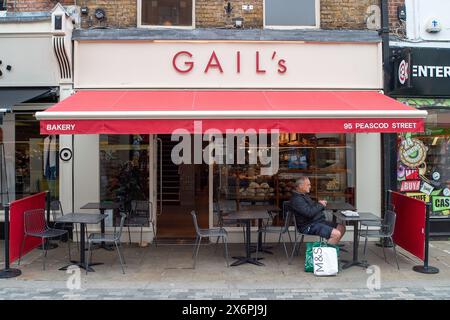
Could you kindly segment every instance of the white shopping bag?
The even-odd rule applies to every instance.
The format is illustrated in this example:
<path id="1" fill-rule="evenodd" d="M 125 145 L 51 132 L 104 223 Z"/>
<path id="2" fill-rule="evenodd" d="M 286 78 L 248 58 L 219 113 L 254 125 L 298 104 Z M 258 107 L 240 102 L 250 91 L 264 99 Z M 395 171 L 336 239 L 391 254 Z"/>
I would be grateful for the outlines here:
<path id="1" fill-rule="evenodd" d="M 332 276 L 338 274 L 338 263 L 337 250 L 332 247 L 313 247 L 313 254 L 314 274 L 317 276 Z"/>

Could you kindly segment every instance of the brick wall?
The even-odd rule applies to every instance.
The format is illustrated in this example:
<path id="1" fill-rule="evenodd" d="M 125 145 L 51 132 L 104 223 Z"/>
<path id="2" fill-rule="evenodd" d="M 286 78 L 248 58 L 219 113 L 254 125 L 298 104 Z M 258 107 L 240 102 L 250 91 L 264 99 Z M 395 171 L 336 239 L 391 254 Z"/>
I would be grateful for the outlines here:
<path id="1" fill-rule="evenodd" d="M 380 0 L 321 0 L 321 28 L 326 29 L 367 29 L 367 27 L 365 19 L 367 15 L 367 10 L 370 5 L 376 5 L 380 6 Z"/>
<path id="2" fill-rule="evenodd" d="M 397 16 L 397 7 L 403 5 L 405 2 L 405 0 L 390 0 L 388 1 L 389 11 L 389 16 L 390 32 L 401 36 L 405 34 L 406 30 L 405 29 L 405 25 L 401 23 Z"/>
<path id="3" fill-rule="evenodd" d="M 228 1 L 220 0 L 195 0 L 195 12 L 196 27 L 200 28 L 217 27 L 225 27 L 233 24 L 233 18 L 243 17 L 245 28 L 263 28 L 263 6 L 264 0 L 230 0 L 233 8 L 231 14 L 227 14 L 224 8 Z M 82 17 L 82 28 L 93 26 L 126 27 L 137 27 L 137 0 L 61 0 L 62 5 L 70 5 L 87 6 L 90 14 Z M 326 29 L 367 29 L 366 20 L 368 7 L 373 4 L 380 5 L 380 0 L 320 0 L 321 6 L 321 28 Z M 49 11 L 58 1 L 49 0 L 7 0 L 8 10 L 25 11 Z M 404 0 L 390 0 L 390 11 L 391 27 L 396 28 L 400 27 L 396 14 L 397 5 L 404 2 Z M 106 20 L 100 23 L 94 16 L 95 8 L 103 8 L 106 13 Z M 249 12 L 243 12 L 242 4 L 253 5 L 254 9 Z"/>
<path id="4" fill-rule="evenodd" d="M 232 8 L 232 12 L 228 15 L 224 7 L 226 6 L 228 1 L 220 0 L 196 0 L 196 27 L 204 28 L 211 27 L 223 27 L 233 24 L 233 18 L 242 17 L 244 20 L 244 28 L 262 28 L 263 24 L 263 0 L 246 0 L 248 1 L 236 0 L 230 1 Z M 249 5 L 253 5 L 253 10 L 249 12 L 245 12 L 241 9 L 243 4 Z"/>
<path id="5" fill-rule="evenodd" d="M 82 15 L 81 24 L 82 28 L 100 26 L 104 26 L 120 28 L 129 27 L 136 27 L 137 23 L 137 0 L 78 0 L 77 5 L 84 7 L 88 7 L 89 10 L 88 15 Z M 106 14 L 106 19 L 103 21 L 98 21 L 95 17 L 95 11 L 98 7 L 104 10 Z"/>
<path id="6" fill-rule="evenodd" d="M 59 1 L 63 5 L 74 5 L 75 1 L 73 0 L 62 0 L 58 1 L 46 0 L 7 0 L 6 2 L 7 10 L 11 12 L 39 12 L 50 11 Z"/>

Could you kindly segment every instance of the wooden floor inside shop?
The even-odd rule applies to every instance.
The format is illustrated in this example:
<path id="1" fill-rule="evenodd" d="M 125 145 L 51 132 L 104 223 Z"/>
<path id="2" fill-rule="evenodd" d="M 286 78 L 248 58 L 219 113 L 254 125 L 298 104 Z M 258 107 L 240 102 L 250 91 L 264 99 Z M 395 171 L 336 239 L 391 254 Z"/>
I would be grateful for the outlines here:
<path id="1" fill-rule="evenodd" d="M 163 213 L 157 217 L 157 235 L 158 241 L 163 241 L 165 240 L 169 242 L 173 241 L 175 242 L 192 241 L 196 236 L 192 217 L 190 213 L 192 210 L 196 210 L 198 221 L 200 228 L 208 228 L 209 224 L 209 208 L 208 201 L 209 199 L 208 192 L 203 192 L 197 195 L 194 205 L 188 205 L 180 203 L 179 205 L 163 205 Z"/>

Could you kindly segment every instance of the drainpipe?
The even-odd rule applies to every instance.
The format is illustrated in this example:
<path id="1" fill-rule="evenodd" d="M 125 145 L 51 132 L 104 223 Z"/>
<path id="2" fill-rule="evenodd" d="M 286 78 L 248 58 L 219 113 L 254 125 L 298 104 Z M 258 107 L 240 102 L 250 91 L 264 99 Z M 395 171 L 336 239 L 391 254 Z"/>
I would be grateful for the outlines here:
<path id="1" fill-rule="evenodd" d="M 397 134 L 393 133 L 389 134 L 382 134 L 383 164 L 383 188 L 382 192 L 383 210 L 383 216 L 385 211 L 389 209 L 389 204 L 390 200 L 388 194 L 388 190 L 396 190 L 397 186 L 396 176 L 397 164 Z M 388 0 L 381 0 L 381 7 L 382 17 L 381 21 L 382 25 L 380 32 L 382 40 L 383 78 L 384 82 L 383 86 L 384 94 L 389 95 L 390 91 L 390 85 L 392 70 L 390 62 L 389 29 L 389 17 Z"/>

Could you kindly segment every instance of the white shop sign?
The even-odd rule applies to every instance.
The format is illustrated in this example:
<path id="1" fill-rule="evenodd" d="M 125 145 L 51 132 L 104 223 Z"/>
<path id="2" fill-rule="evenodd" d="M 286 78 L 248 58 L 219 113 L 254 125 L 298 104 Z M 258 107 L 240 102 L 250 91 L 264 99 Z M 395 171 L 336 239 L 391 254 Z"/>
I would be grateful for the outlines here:
<path id="1" fill-rule="evenodd" d="M 323 43 L 249 42 L 169 42 L 133 41 L 78 41 L 75 45 L 75 88 L 84 88 L 285 88 L 308 89 L 382 89 L 381 43 Z"/>

